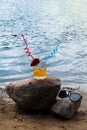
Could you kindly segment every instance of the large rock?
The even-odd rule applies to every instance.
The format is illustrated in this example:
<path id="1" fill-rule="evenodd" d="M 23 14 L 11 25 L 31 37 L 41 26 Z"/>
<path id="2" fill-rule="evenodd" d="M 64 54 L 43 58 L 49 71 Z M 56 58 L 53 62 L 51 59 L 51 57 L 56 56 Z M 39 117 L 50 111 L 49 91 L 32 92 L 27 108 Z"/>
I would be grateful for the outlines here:
<path id="1" fill-rule="evenodd" d="M 57 94 L 59 91 L 61 87 L 61 85 L 60 80 L 54 77 L 48 76 L 46 79 L 42 80 L 36 80 L 32 78 L 25 80 L 23 80 L 11 83 L 6 86 L 6 91 L 7 93 L 18 105 L 19 106 L 24 109 L 35 110 L 45 110 L 51 107 L 55 102 Z"/>

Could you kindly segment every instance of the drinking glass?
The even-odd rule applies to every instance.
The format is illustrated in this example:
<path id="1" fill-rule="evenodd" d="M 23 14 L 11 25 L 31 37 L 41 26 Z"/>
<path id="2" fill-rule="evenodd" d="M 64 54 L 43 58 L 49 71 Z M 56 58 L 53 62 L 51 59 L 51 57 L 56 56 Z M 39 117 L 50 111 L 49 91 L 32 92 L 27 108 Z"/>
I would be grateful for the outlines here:
<path id="1" fill-rule="evenodd" d="M 46 78 L 47 76 L 47 65 L 45 63 L 41 63 L 43 64 L 40 64 L 36 66 L 33 67 L 33 74 L 34 78 L 38 80 L 42 80 Z"/>

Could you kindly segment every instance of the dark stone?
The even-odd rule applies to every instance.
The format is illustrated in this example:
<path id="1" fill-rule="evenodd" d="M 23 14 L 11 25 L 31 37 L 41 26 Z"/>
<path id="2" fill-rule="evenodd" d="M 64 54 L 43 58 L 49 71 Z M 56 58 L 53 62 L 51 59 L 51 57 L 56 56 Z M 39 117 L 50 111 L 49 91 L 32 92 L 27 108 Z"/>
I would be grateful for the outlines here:
<path id="1" fill-rule="evenodd" d="M 7 93 L 18 105 L 19 106 L 24 109 L 35 110 L 44 110 L 48 109 L 55 103 L 56 99 L 56 97 L 61 87 L 61 85 L 60 80 L 54 77 L 48 76 L 46 79 L 42 80 L 36 80 L 32 78 L 25 80 L 23 80 L 11 83 L 6 86 L 6 91 Z"/>

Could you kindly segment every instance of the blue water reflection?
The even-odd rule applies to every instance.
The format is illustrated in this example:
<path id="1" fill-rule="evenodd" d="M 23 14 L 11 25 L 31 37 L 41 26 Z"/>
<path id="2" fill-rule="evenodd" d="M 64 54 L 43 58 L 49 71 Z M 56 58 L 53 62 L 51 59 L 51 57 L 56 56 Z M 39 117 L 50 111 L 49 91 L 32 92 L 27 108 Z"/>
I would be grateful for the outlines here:
<path id="1" fill-rule="evenodd" d="M 38 58 L 42 59 L 46 58 L 49 54 L 51 50 L 53 50 L 56 45 L 64 34 L 65 38 L 60 45 L 60 46 L 55 55 L 47 61 L 48 67 L 48 74 L 53 75 L 61 79 L 62 84 L 67 85 L 72 85 L 79 86 L 86 89 L 87 83 L 87 12 L 87 1 L 85 0 L 47 0 L 41 1 L 43 0 L 20 0 L 6 0 L 1 0 L 0 3 L 0 86 L 6 85 L 8 83 L 13 81 L 27 78 L 32 77 L 32 69 L 29 65 L 31 59 L 27 57 L 23 48 L 24 48 L 24 44 L 21 37 L 21 34 L 24 33 L 27 40 L 29 44 L 31 51 L 35 57 L 40 57 Z"/>

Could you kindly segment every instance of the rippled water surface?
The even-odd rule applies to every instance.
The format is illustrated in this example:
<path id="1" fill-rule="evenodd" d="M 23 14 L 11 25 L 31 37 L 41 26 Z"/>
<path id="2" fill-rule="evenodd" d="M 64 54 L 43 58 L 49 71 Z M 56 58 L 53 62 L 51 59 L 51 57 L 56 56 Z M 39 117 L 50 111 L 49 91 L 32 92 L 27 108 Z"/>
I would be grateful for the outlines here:
<path id="1" fill-rule="evenodd" d="M 20 0 L 6 0 L 0 0 L 0 86 L 3 86 L 9 83 L 17 80 L 24 79 L 30 77 L 32 77 L 32 69 L 29 65 L 31 61 L 31 58 L 27 57 L 25 53 L 24 48 L 25 46 L 21 37 L 21 34 L 24 33 L 27 40 L 32 53 L 35 57 L 39 57 L 40 59 L 44 59 L 50 54 L 51 50 L 55 49 L 55 48 L 58 43 L 61 39 L 61 43 L 58 49 L 57 47 L 55 55 L 47 60 L 48 68 L 48 73 L 49 75 L 53 75 L 61 79 L 62 84 L 65 85 L 70 85 L 79 86 L 82 88 L 87 89 L 87 0 L 32 0 Z M 64 39 L 62 39 L 62 36 L 64 36 Z"/>

